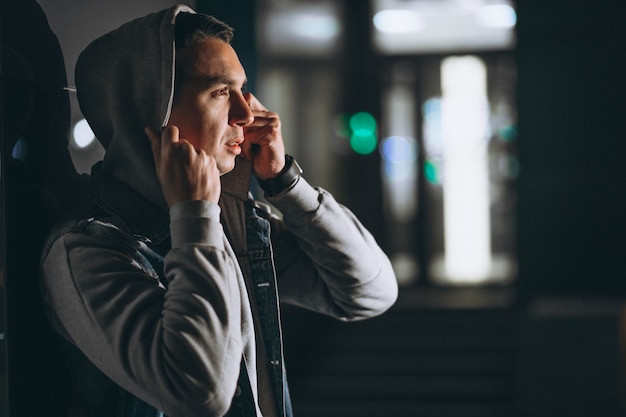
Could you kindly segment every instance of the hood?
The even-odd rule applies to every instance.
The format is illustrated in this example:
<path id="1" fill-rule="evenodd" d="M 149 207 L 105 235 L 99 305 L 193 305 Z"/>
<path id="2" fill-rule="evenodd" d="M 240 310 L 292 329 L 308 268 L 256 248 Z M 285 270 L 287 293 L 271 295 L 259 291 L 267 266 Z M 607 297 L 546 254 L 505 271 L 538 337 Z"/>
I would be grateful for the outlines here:
<path id="1" fill-rule="evenodd" d="M 167 209 L 155 171 L 149 140 L 144 133 L 144 127 L 149 126 L 158 131 L 168 123 L 173 98 L 175 49 L 174 40 L 174 22 L 178 12 L 196 12 L 184 5 L 179 5 L 134 20 L 95 40 L 81 53 L 76 65 L 75 78 L 80 109 L 100 142 L 106 150 L 102 165 L 102 169 L 129 186 L 145 198 L 162 209 Z"/>

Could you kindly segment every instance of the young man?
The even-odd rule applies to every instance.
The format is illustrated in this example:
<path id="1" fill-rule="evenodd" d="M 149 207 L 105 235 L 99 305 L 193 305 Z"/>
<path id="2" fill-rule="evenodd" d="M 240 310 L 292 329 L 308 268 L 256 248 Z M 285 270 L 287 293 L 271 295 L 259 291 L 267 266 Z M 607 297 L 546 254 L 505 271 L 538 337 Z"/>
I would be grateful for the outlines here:
<path id="1" fill-rule="evenodd" d="M 60 336 L 87 415 L 198 417 L 205 416 L 290 416 L 291 410 L 284 374 L 278 299 L 345 320 L 357 320 L 381 314 L 394 303 L 398 289 L 389 261 L 374 240 L 352 214 L 322 189 L 312 188 L 302 176 L 294 159 L 285 155 L 278 116 L 264 108 L 254 96 L 244 92 L 246 75 L 231 44 L 232 29 L 212 17 L 199 15 L 181 5 L 133 21 L 93 42 L 81 55 L 75 73 L 81 109 L 106 150 L 105 158 L 92 171 L 89 198 L 77 217 L 53 231 L 42 261 L 44 297 L 53 326 Z M 259 181 L 269 202 L 284 214 L 280 221 L 248 196 L 251 172 Z"/>

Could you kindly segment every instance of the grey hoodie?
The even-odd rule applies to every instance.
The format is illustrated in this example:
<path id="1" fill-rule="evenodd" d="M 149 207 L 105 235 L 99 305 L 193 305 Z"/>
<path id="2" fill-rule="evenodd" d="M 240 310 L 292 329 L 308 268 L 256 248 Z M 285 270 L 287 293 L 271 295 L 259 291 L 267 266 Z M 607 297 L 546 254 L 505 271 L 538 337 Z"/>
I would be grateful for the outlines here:
<path id="1" fill-rule="evenodd" d="M 144 127 L 149 126 L 158 130 L 167 124 L 172 106 L 174 79 L 174 23 L 176 15 L 182 11 L 193 12 L 189 7 L 180 5 L 132 21 L 93 42 L 82 52 L 76 65 L 75 78 L 80 108 L 106 152 L 102 166 L 105 171 L 127 184 L 150 201 L 167 211 L 158 180 L 154 173 L 154 164 L 149 142 L 144 133 Z"/>
<path id="2" fill-rule="evenodd" d="M 115 384 L 172 417 L 198 417 L 221 416 L 229 409 L 239 378 L 240 363 L 245 362 L 258 416 L 280 412 L 280 406 L 263 406 L 265 397 L 273 392 L 268 386 L 267 355 L 260 340 L 254 297 L 248 294 L 252 272 L 242 258 L 247 252 L 245 215 L 249 202 L 250 163 L 239 159 L 233 172 L 222 176 L 222 194 L 219 206 L 207 201 L 176 202 L 168 211 L 155 173 L 149 142 L 143 132 L 144 126 L 161 127 L 167 123 L 172 103 L 175 52 L 173 22 L 177 13 L 191 9 L 180 5 L 131 22 L 93 42 L 81 55 L 75 71 L 81 109 L 107 151 L 101 170 L 119 181 L 114 194 L 141 197 L 158 215 L 146 212 L 138 222 L 159 223 L 162 216 L 172 239 L 159 274 L 165 276 L 166 289 L 132 249 L 145 247 L 146 235 L 128 229 L 123 216 L 115 210 L 128 202 L 118 200 L 108 207 L 114 218 L 111 225 L 86 219 L 52 236 L 42 261 L 43 293 L 54 329 Z M 312 187 L 303 177 L 287 192 L 266 199 L 284 214 L 282 220 L 270 217 L 272 266 L 282 301 L 348 321 L 368 318 L 386 311 L 397 298 L 397 284 L 389 260 L 359 221 L 324 190 Z M 88 406 L 97 407 L 100 397 L 87 398 Z"/>

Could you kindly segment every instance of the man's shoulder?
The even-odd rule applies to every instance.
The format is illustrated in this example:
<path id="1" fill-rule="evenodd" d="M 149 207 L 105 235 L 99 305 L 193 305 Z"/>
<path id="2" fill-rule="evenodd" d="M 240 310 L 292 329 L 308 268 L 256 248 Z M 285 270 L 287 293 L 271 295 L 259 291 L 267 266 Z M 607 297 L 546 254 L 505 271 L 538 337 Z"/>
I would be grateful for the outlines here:
<path id="1" fill-rule="evenodd" d="M 123 230 L 112 222 L 106 219 L 92 218 L 81 218 L 64 221 L 53 226 L 46 240 L 44 247 L 44 253 L 48 251 L 53 244 L 60 239 L 70 236 L 92 240 L 100 245 L 114 247 L 118 249 L 122 249 L 126 248 L 131 249 L 136 247 L 140 239 Z"/>

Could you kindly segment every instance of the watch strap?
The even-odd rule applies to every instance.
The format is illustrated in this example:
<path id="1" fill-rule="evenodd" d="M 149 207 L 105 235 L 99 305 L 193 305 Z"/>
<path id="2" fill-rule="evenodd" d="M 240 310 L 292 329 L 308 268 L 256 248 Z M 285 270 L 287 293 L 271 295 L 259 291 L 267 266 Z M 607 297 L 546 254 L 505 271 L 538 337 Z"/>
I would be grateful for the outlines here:
<path id="1" fill-rule="evenodd" d="M 292 187 L 303 172 L 301 168 L 292 155 L 285 155 L 285 165 L 278 176 L 264 180 L 257 180 L 260 186 L 267 195 L 272 196 L 277 195 Z"/>

